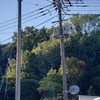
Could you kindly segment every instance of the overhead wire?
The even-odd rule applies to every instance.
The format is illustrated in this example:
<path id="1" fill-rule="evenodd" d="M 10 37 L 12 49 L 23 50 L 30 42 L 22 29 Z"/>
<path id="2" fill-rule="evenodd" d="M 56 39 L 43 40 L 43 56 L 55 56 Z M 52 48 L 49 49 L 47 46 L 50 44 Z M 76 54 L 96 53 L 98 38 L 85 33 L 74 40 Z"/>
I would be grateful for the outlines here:
<path id="1" fill-rule="evenodd" d="M 7 77 L 6 82 L 5 91 L 4 100 L 6 100 L 7 91 L 8 83 L 8 79 Z"/>
<path id="2" fill-rule="evenodd" d="M 43 5 L 32 3 L 33 2 L 28 2 L 24 0 L 22 2 L 30 4 L 37 6 L 41 6 Z"/>
<path id="3" fill-rule="evenodd" d="M 8 38 L 2 41 L 0 41 L 0 44 L 3 42 L 7 41 L 13 38 L 11 37 L 9 38 Z"/>
<path id="4" fill-rule="evenodd" d="M 9 58 L 8 58 L 5 70 L 4 74 L 2 78 L 2 81 L 0 87 L 0 91 L 1 91 L 4 83 L 4 79 L 6 79 L 5 89 L 4 100 L 6 100 L 7 93 L 8 83 L 8 79 L 9 78 L 5 77 L 8 67 L 9 63 L 9 61 L 11 58 L 13 50 L 13 44 L 14 46 L 13 42 L 11 45 L 11 49 L 9 53 Z"/>
<path id="5" fill-rule="evenodd" d="M 35 26 L 36 27 L 37 27 L 51 20 L 55 17 L 57 16 L 55 16 L 51 18 Z M 8 81 L 7 79 L 5 91 L 5 97 L 6 95 L 7 87 L 7 83 Z M 2 42 L 1 40 L 0 44 Z M 5 99 L 4 98 L 4 100 L 5 100 Z"/>
<path id="6" fill-rule="evenodd" d="M 21 16 L 26 16 L 27 15 L 35 12 L 43 9 L 47 7 L 52 5 L 53 4 L 48 4 L 50 5 L 45 6 L 34 11 L 32 11 L 26 14 L 25 14 Z M 32 20 L 45 15 L 46 14 L 42 14 L 42 15 L 36 17 L 22 23 L 25 23 Z M 18 25 L 14 25 L 12 26 L 11 26 L 7 28 L 6 28 L 3 30 L 0 31 L 5 31 L 6 30 L 14 27 Z M 16 16 L 16 18 L 3 22 L 2 23 L 2 24 L 13 20 L 17 18 Z M 32 16 L 27 16 L 29 17 L 23 18 L 26 19 Z M 7 26 L 11 24 L 13 23 L 9 23 L 8 25 L 7 23 Z M 6 26 L 2 26 L 0 27 L 4 27 Z M 38 15 L 40 13 L 39 11 Z M 96 9 L 95 11 L 97 11 Z M 45 11 L 46 11 L 46 10 L 45 9 Z M 69 9 L 69 11 L 70 11 L 70 10 Z M 76 9 L 76 11 L 77 11 L 77 10 Z M 86 10 L 85 9 L 85 11 L 86 11 Z M 90 11 L 90 10 L 89 9 L 89 11 Z M 36 12 L 36 14 L 37 14 L 37 13 Z M 68 14 L 67 13 L 67 15 L 68 15 Z M 70 14 L 69 13 L 69 15 L 70 15 Z M 1 23 L 0 22 L 0 24 L 1 24 Z M 39 25 L 40 25 L 40 24 L 39 23 Z"/>
<path id="7" fill-rule="evenodd" d="M 56 17 L 57 17 L 57 15 L 53 17 L 37 25 L 34 27 L 37 27 L 51 20 Z"/>
<path id="8" fill-rule="evenodd" d="M 55 12 L 51 15 L 55 15 L 56 14 L 56 10 Z M 48 22 L 47 21 L 45 25 L 46 27 L 49 21 Z M 51 18 L 50 22 L 52 20 Z"/>
<path id="9" fill-rule="evenodd" d="M 48 9 L 41 11 L 37 13 L 30 15 L 24 18 L 21 19 L 24 20 L 34 16 L 45 12 L 46 11 L 48 11 Z M 8 24 L 1 26 L 0 27 L 0 28 L 11 25 L 12 24 L 16 22 L 18 21 L 16 21 L 14 22 L 12 22 Z"/>
<path id="10" fill-rule="evenodd" d="M 56 14 L 55 16 L 45 21 L 44 21 L 41 23 L 33 27 L 35 27 L 35 28 L 51 20 L 56 17 L 58 16 Z M 8 38 L 0 42 L 1 43 L 11 39 L 13 38 L 11 37 L 9 38 Z"/>
<path id="11" fill-rule="evenodd" d="M 6 73 L 9 62 L 7 60 L 7 62 L 4 74 L 2 80 L 0 87 L 0 91 L 1 91 L 3 86 Z"/>
<path id="12" fill-rule="evenodd" d="M 24 22 L 23 23 L 29 22 L 30 21 L 34 19 L 36 19 L 40 17 L 44 16 L 50 12 L 46 12 L 48 13 L 45 13 L 36 17 L 31 19 Z M 35 14 L 22 19 L 23 20 L 27 19 L 36 15 L 44 12 L 48 10 L 48 9 L 45 10 Z M 0 26 L 0 28 L 8 26 L 15 23 L 16 22 L 18 21 L 16 21 L 11 23 L 10 23 L 3 26 Z M 72 10 L 75 11 L 100 11 L 98 10 Z M 9 29 L 16 26 L 16 25 L 3 29 L 5 30 Z M 72 11 L 70 10 L 65 10 L 68 11 Z M 2 30 L 0 30 L 0 31 L 4 31 Z M 53 11 L 53 10 L 52 9 L 52 11 Z"/>
<path id="13" fill-rule="evenodd" d="M 39 10 L 34 10 L 36 11 L 41 10 L 43 11 L 41 11 L 37 13 L 33 15 L 36 15 L 42 13 L 48 10 L 50 9 L 47 9 L 43 10 L 42 9 L 47 7 L 52 5 L 50 4 L 46 6 L 38 9 Z M 45 13 L 37 17 L 36 17 L 22 23 L 25 23 L 32 20 L 43 16 L 49 13 L 48 11 L 47 13 Z M 14 26 L 11 26 L 2 30 L 0 30 L 0 32 L 7 30 L 16 26 L 17 25 L 12 25 Z M 29 16 L 23 19 L 26 19 L 34 16 L 32 15 L 30 16 Z M 12 24 L 16 22 L 12 22 L 12 23 L 7 24 L 7 26 Z M 25 16 L 29 14 L 29 13 L 26 14 L 22 15 Z M 5 27 L 6 25 L 2 26 L 0 27 Z M 12 20 L 9 20 L 5 22 L 11 21 Z M 33 13 L 33 11 L 31 12 L 30 13 Z M 13 18 L 13 20 L 14 20 L 14 19 Z"/>
<path id="14" fill-rule="evenodd" d="M 47 7 L 53 5 L 51 4 L 50 4 L 46 6 L 38 9 L 36 10 L 23 15 L 21 16 L 25 16 L 35 12 L 36 11 L 41 10 Z M 16 19 L 17 18 L 15 18 L 1 23 L 0 24 L 4 24 L 9 21 Z M 3 27 L 8 26 L 6 25 L 10 25 L 14 23 L 14 22 L 10 23 L 5 25 L 5 26 L 1 26 L 0 28 Z M 33 16 L 38 14 L 42 12 L 43 11 L 40 12 L 33 15 Z M 23 18 L 26 19 L 30 17 L 33 17 L 31 16 L 27 16 L 29 17 Z M 68 6 L 68 5 L 67 4 L 67 6 Z M 70 5 L 70 7 L 71 7 L 71 6 Z M 84 5 L 84 7 L 85 7 L 85 6 Z M 46 11 L 46 10 L 45 9 L 45 11 Z M 96 11 L 97 11 L 97 10 L 96 9 Z"/>
<path id="15" fill-rule="evenodd" d="M 52 5 L 53 4 L 48 4 L 50 5 L 47 5 L 36 10 L 30 12 L 22 15 L 22 17 L 28 15 L 32 13 L 34 13 L 43 9 L 48 7 Z M 10 21 L 17 19 L 18 17 L 14 18 L 13 18 L 9 20 L 2 22 L 0 24 L 4 24 Z"/>
<path id="16" fill-rule="evenodd" d="M 50 13 L 48 12 L 46 13 L 45 13 L 36 17 L 33 18 L 22 23 L 25 23 L 38 18 L 41 17 L 45 16 L 46 15 Z M 53 9 L 52 11 L 54 11 Z"/>
<path id="17" fill-rule="evenodd" d="M 2 30 L 0 30 L 0 32 L 10 29 L 18 25 L 13 25 L 13 26 L 6 28 Z M 25 22 L 24 23 L 28 22 L 34 19 L 44 16 L 46 14 L 41 15 L 43 16 L 36 17 L 29 20 Z M 51 19 L 55 18 L 53 17 L 54 18 L 49 18 Z M 43 23 L 45 23 L 44 21 Z M 48 21 L 48 20 L 47 19 L 47 21 Z M 22 24 L 23 24 L 23 23 L 22 22 Z M 39 25 L 40 27 L 40 24 Z"/>
<path id="18" fill-rule="evenodd" d="M 47 0 L 45 1 L 47 1 L 51 3 L 53 3 L 51 1 Z"/>
<path id="19" fill-rule="evenodd" d="M 24 22 L 22 22 L 22 24 L 30 21 L 36 19 L 40 17 L 42 17 L 50 13 L 48 12 L 46 13 L 45 13 L 36 17 L 33 18 Z M 11 26 L 2 30 L 0 30 L 0 32 L 10 29 L 18 25 L 14 25 L 12 26 Z M 33 16 L 30 16 L 26 18 L 32 17 Z M 11 24 L 12 24 L 12 23 L 11 22 Z"/>
<path id="20" fill-rule="evenodd" d="M 6 94 L 7 94 L 8 78 L 5 77 L 6 74 L 6 72 L 8 68 L 8 65 L 9 65 L 9 61 L 11 59 L 11 56 L 12 56 L 12 51 L 13 51 L 13 43 L 11 44 L 11 49 L 9 53 L 9 58 L 7 59 L 7 64 L 5 65 L 6 66 L 5 71 L 3 77 L 2 77 L 2 81 L 0 86 L 0 92 L 2 88 L 3 87 L 4 79 L 6 78 L 5 95 L 4 95 L 4 100 L 6 100 Z M 7 41 L 8 40 L 12 39 L 12 37 L 11 38 L 6 39 L 0 42 L 0 45 L 3 42 Z M 16 9 L 16 16 L 17 16 L 17 9 Z M 16 24 L 16 21 L 15 21 L 15 24 Z M 16 20 L 16 19 L 15 20 Z M 14 30 L 15 30 L 15 29 Z"/>
<path id="21" fill-rule="evenodd" d="M 37 11 L 41 10 L 47 7 L 52 5 L 52 1 L 51 4 L 48 5 L 40 8 L 36 10 L 30 12 L 25 14 L 21 16 L 25 16 L 31 13 L 33 13 Z M 6 22 L 12 21 L 12 20 L 17 19 L 17 17 L 0 23 L 0 24 L 5 24 Z M 68 7 L 70 7 L 74 6 L 74 5 Z M 95 7 L 97 7 L 97 5 Z M 79 7 L 78 5 L 77 7 Z M 25 1 L 26 2 L 26 1 Z M 88 3 L 87 3 L 88 4 Z M 91 4 L 92 4 L 92 3 Z M 93 3 L 94 4 L 94 3 Z M 98 4 L 98 3 L 97 3 Z M 68 5 L 67 5 L 68 6 Z"/>

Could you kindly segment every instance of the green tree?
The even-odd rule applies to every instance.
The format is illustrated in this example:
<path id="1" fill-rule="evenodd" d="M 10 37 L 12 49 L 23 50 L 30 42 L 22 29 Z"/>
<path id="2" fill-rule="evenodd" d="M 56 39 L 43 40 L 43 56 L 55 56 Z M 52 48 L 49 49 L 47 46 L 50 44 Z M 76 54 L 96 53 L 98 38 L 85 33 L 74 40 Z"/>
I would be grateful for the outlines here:
<path id="1" fill-rule="evenodd" d="M 8 79 L 12 78 L 10 79 L 15 79 L 16 75 L 16 60 L 15 59 L 11 59 L 10 61 L 9 59 L 9 66 L 7 66 L 6 74 L 6 78 L 10 78 Z"/>
<path id="2" fill-rule="evenodd" d="M 34 81 L 34 79 L 25 79 L 21 81 L 21 100 L 40 100 L 40 96 L 37 90 L 37 88 L 39 85 L 37 81 Z"/>
<path id="3" fill-rule="evenodd" d="M 84 70 L 86 65 L 85 64 L 83 61 L 76 59 L 78 58 L 70 57 L 71 58 L 67 57 L 66 60 L 66 74 L 68 83 L 68 87 L 69 86 L 77 84 L 78 81 L 81 77 L 83 73 L 83 69 Z M 62 74 L 62 67 L 60 67 L 59 72 L 60 73 Z"/>
<path id="4" fill-rule="evenodd" d="M 59 94 L 61 94 L 62 90 L 62 84 L 61 86 L 62 81 L 61 80 L 61 76 L 56 70 L 50 69 L 48 73 L 47 72 L 47 76 L 42 79 L 39 83 L 40 83 L 40 85 L 38 89 L 39 93 L 40 91 L 41 97 L 42 99 L 46 97 L 50 99 L 55 98 L 57 98 L 57 94 L 61 93 Z"/>
<path id="5" fill-rule="evenodd" d="M 40 78 L 40 71 L 38 70 L 40 70 L 38 66 L 38 62 L 37 58 L 35 54 L 30 52 L 27 50 L 25 51 L 23 51 L 22 54 L 22 62 L 21 60 L 22 65 L 21 70 L 22 68 L 22 73 L 21 74 L 23 80 L 23 78 L 26 79 L 32 79 L 39 80 Z"/>
<path id="6" fill-rule="evenodd" d="M 81 16 L 83 15 L 74 15 L 71 17 L 70 18 L 71 23 L 70 24 L 72 28 L 72 32 L 75 33 L 80 34 L 84 32 L 84 33 L 88 34 L 92 31 L 90 30 L 96 30 L 99 24 L 99 21 L 97 20 L 100 20 L 99 15 L 90 15 L 89 14 L 85 15 Z"/>
<path id="7" fill-rule="evenodd" d="M 33 47 L 34 48 L 37 47 L 37 44 L 42 42 L 45 41 L 49 40 L 49 38 L 50 38 L 48 33 L 45 31 L 48 30 L 44 27 L 39 30 L 40 29 L 36 29 L 33 27 L 29 27 L 27 26 L 24 30 L 23 32 L 22 30 L 22 48 L 23 50 L 27 50 L 31 51 Z"/>
<path id="8" fill-rule="evenodd" d="M 51 68 L 59 70 L 57 69 L 59 69 L 60 61 L 60 54 L 59 45 L 57 41 L 55 40 L 48 40 L 50 41 L 45 41 L 37 45 L 39 46 L 35 49 L 34 48 L 32 52 L 36 54 L 38 62 L 38 65 L 37 65 L 40 70 L 40 71 L 42 78 L 46 75 L 46 74 Z"/>

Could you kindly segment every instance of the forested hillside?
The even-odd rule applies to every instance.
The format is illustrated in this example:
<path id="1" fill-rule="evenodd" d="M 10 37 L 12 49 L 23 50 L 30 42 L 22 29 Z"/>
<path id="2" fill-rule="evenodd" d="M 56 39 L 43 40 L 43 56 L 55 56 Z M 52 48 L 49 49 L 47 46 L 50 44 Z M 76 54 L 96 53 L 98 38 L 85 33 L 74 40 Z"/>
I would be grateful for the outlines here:
<path id="1" fill-rule="evenodd" d="M 33 26 L 28 26 L 23 30 L 22 31 L 22 39 L 21 60 L 21 100 L 62 100 L 62 70 L 60 52 L 60 48 L 59 41 L 56 39 L 52 37 L 54 26 L 48 29 L 49 28 L 44 27 L 40 29 L 38 29 Z M 66 22 L 70 27 L 70 31 L 71 37 L 67 39 L 65 39 L 65 48 L 66 66 L 67 86 L 68 88 L 73 85 L 78 85 L 80 89 L 79 95 L 100 95 L 100 16 L 98 15 L 74 15 L 69 18 L 69 21 L 65 22 L 64 25 L 66 25 Z M 0 44 L 0 100 L 15 100 L 15 89 L 16 59 L 16 35 L 17 33 L 15 32 L 12 38 L 14 43 Z M 77 100 L 77 96 L 76 95 L 72 96 L 73 95 L 68 94 L 69 100 Z"/>

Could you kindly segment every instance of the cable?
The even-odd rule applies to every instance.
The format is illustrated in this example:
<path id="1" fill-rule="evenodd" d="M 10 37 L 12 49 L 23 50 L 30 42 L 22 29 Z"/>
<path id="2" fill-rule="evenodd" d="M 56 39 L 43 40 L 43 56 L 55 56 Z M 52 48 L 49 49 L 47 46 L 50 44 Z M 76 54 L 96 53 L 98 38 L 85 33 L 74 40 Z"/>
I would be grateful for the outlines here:
<path id="1" fill-rule="evenodd" d="M 87 9 L 89 10 L 72 10 L 75 11 L 100 11 L 100 10 L 91 10 Z"/>
<path id="2" fill-rule="evenodd" d="M 2 80 L 0 87 L 0 92 L 1 90 L 2 89 L 5 77 L 4 76 L 5 76 L 8 64 L 8 63 L 7 61 L 5 72 L 3 76 Z"/>
<path id="3" fill-rule="evenodd" d="M 24 0 L 23 2 L 22 0 L 22 2 L 30 4 L 37 6 L 43 6 L 38 4 L 37 4 L 29 2 L 28 2 Z"/>
<path id="4" fill-rule="evenodd" d="M 52 5 L 53 4 L 49 4 L 49 5 L 43 7 L 36 10 L 30 12 L 22 15 L 23 16 L 25 16 L 31 13 L 33 13 L 37 11 L 41 10 L 48 7 Z M 19 17 L 15 17 L 17 18 L 13 18 L 9 20 L 2 22 L 0 24 L 3 24 L 16 19 Z"/>
<path id="5" fill-rule="evenodd" d="M 0 32 L 10 29 L 17 26 L 18 25 L 13 25 L 13 26 L 6 28 L 2 30 L 0 30 Z"/>
<path id="6" fill-rule="evenodd" d="M 23 15 L 21 16 L 25 16 L 31 13 L 33 13 L 37 11 L 41 10 L 52 5 L 53 4 L 49 4 L 49 5 L 43 7 L 36 10 L 30 12 Z M 11 19 L 0 23 L 0 24 L 4 24 L 10 21 L 17 19 L 17 17 L 12 19 Z M 73 4 L 72 6 L 74 6 Z M 69 7 L 71 7 L 70 5 Z M 96 5 L 95 7 L 97 7 Z M 25 0 L 25 2 L 26 2 L 26 1 Z"/>
<path id="7" fill-rule="evenodd" d="M 45 1 L 47 1 L 51 3 L 53 3 L 51 1 L 47 0 Z"/>
<path id="8" fill-rule="evenodd" d="M 11 58 L 12 53 L 13 49 L 13 42 L 11 45 L 11 50 L 10 51 L 8 60 L 6 66 L 5 70 L 2 80 L 0 87 L 0 91 L 1 91 L 4 81 L 5 77 L 4 77 L 6 74 L 6 72 L 8 67 L 9 61 Z M 7 39 L 3 41 L 9 40 Z M 7 87 L 7 86 L 6 85 L 6 87 Z M 6 88 L 5 89 L 6 91 Z"/>
<path id="9" fill-rule="evenodd" d="M 45 13 L 41 15 L 31 19 L 27 21 L 23 22 L 24 23 L 28 22 L 34 19 L 36 19 L 40 17 L 42 17 L 48 14 L 50 12 L 46 12 L 48 13 Z"/>
<path id="10" fill-rule="evenodd" d="M 37 25 L 36 26 L 36 27 L 41 25 L 47 22 L 55 17 L 55 16 L 51 18 Z M 12 26 L 8 28 L 1 30 L 0 32 L 7 30 L 16 26 L 15 24 L 14 26 Z M 5 41 L 6 40 L 0 42 L 0 43 Z M 31 20 L 33 20 L 32 18 Z M 30 20 L 29 19 L 29 21 L 30 21 Z M 28 21 L 27 20 L 27 22 L 28 22 Z"/>
<path id="11" fill-rule="evenodd" d="M 35 26 L 36 27 L 37 27 L 51 20 L 56 17 L 58 16 L 55 16 L 51 18 Z M 6 41 L 12 39 L 12 38 L 13 37 L 9 38 L 0 42 L 1 43 Z"/>
<path id="12" fill-rule="evenodd" d="M 6 80 L 6 84 L 5 91 L 4 100 L 6 100 L 7 89 L 8 83 L 8 77 Z"/>
<path id="13" fill-rule="evenodd" d="M 41 11 L 40 12 L 27 17 L 26 17 L 21 20 L 25 20 L 26 19 L 34 16 L 45 12 L 46 11 L 48 11 L 48 9 Z M 8 26 L 16 22 L 18 21 L 16 21 L 2 26 L 0 26 L 0 28 Z"/>
<path id="14" fill-rule="evenodd" d="M 22 19 L 22 20 L 24 20 L 30 17 L 36 16 L 35 15 L 42 13 L 48 10 L 48 9 L 45 10 L 35 14 Z M 22 23 L 25 23 L 34 19 L 41 17 L 49 13 L 45 13 L 41 15 L 34 18 L 33 18 L 27 21 L 24 22 Z M 99 10 L 72 10 L 72 11 L 99 11 Z M 16 22 L 13 22 L 5 25 L 6 25 L 2 26 L 0 28 L 5 27 L 7 26 L 10 25 Z M 71 10 L 66 10 L 66 11 L 71 11 Z M 11 28 L 15 26 L 10 27 Z M 17 22 L 17 21 L 16 21 Z M 7 28 L 8 29 L 8 28 Z M 1 31 L 2 31 L 2 30 Z"/>
<path id="15" fill-rule="evenodd" d="M 56 17 L 58 16 L 55 16 L 51 18 L 35 26 L 36 27 L 37 27 L 51 20 Z"/>
<path id="16" fill-rule="evenodd" d="M 25 18 L 24 19 L 27 19 L 27 18 L 31 17 L 47 10 L 42 11 L 33 15 L 32 15 Z M 12 24 L 15 23 L 15 22 L 10 23 L 0 27 L 1 28 L 1 27 L 4 27 Z M 34 13 L 34 11 L 28 13 L 21 16 L 25 16 L 32 13 Z M 9 20 L 5 22 L 2 22 L 1 24 L 4 24 L 9 21 L 11 21 L 11 20 Z M 43 7 L 43 8 L 46 8 L 47 6 Z M 38 9 L 39 10 L 42 9 L 42 8 Z M 49 7 L 50 5 L 48 5 Z M 37 11 L 36 9 L 35 11 Z M 11 19 L 14 20 L 14 19 Z M 85 6 L 84 7 L 85 7 Z M 47 9 L 48 10 L 48 9 Z M 97 11 L 97 10 L 96 10 Z"/>
<path id="17" fill-rule="evenodd" d="M 1 91 L 4 81 L 4 77 L 3 77 L 0 87 L 0 91 Z"/>
<path id="18" fill-rule="evenodd" d="M 0 42 L 0 45 L 3 41 L 4 42 L 8 40 L 12 39 L 12 37 L 11 37 L 9 38 L 8 38 Z"/>
<path id="19" fill-rule="evenodd" d="M 100 10 L 91 10 L 87 9 L 89 10 L 71 10 L 74 11 L 100 11 Z M 65 10 L 68 11 L 72 11 L 70 10 Z"/>
<path id="20" fill-rule="evenodd" d="M 9 55 L 8 61 L 6 66 L 4 75 L 3 76 L 2 82 L 0 86 L 0 91 L 1 91 L 4 81 L 4 80 L 6 73 L 6 72 L 8 68 L 9 61 L 11 58 L 12 53 L 13 49 L 13 42 L 11 45 L 11 49 Z M 8 82 L 8 78 L 6 78 L 6 82 L 5 91 L 4 100 L 6 100 L 7 90 Z"/>
<path id="21" fill-rule="evenodd" d="M 100 5 L 95 5 L 97 6 L 92 5 L 94 6 L 86 5 L 71 5 L 73 6 L 65 5 L 68 7 L 100 7 Z"/>
<path id="22" fill-rule="evenodd" d="M 39 16 L 26 21 L 22 23 L 22 24 L 30 21 L 34 19 L 36 19 L 40 17 L 42 17 L 49 13 L 48 11 L 47 13 L 45 13 Z M 0 32 L 10 29 L 18 25 L 13 25 L 13 26 L 6 28 L 2 30 L 0 30 Z"/>
<path id="23" fill-rule="evenodd" d="M 42 13 L 46 11 L 48 11 L 48 10 L 47 8 L 46 10 L 40 11 L 40 12 L 33 15 L 29 16 L 25 18 L 23 18 L 23 20 L 28 19 L 26 18 L 32 17 L 38 14 Z M 48 13 L 45 13 L 37 17 L 36 17 L 22 23 L 25 23 L 32 20 L 43 16 L 49 13 L 50 12 L 46 12 Z M 0 32 L 4 31 L 11 28 L 15 27 L 16 25 L 9 27 L 2 30 L 0 30 Z M 12 22 L 12 23 L 7 24 L 3 26 L 0 27 L 4 27 L 12 24 L 16 22 Z M 52 9 L 52 11 L 53 11 L 53 10 Z"/>
<path id="24" fill-rule="evenodd" d="M 57 14 L 56 13 L 56 12 L 52 14 L 53 15 Z M 46 23 L 45 25 L 46 27 L 48 23 Z M 49 21 L 48 20 L 48 22 L 49 22 Z"/>

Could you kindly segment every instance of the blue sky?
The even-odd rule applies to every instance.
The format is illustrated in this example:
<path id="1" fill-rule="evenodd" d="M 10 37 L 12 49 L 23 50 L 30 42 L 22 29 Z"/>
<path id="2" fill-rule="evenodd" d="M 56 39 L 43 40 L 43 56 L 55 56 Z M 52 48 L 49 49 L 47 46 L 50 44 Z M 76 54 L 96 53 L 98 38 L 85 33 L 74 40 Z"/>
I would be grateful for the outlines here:
<path id="1" fill-rule="evenodd" d="M 13 37 L 13 32 L 16 31 L 17 33 L 17 19 L 12 20 L 8 22 L 5 22 L 11 19 L 16 18 L 17 16 L 18 10 L 17 12 L 18 7 L 17 0 L 1 0 L 0 5 L 0 42 L 11 37 L 12 35 Z M 45 11 L 49 13 L 47 15 L 42 17 L 38 17 L 40 15 L 42 14 L 36 15 L 33 14 L 35 14 L 39 12 L 39 11 L 35 13 L 36 12 L 32 13 L 31 12 L 36 10 L 40 8 L 50 4 L 51 3 L 47 1 L 53 1 L 51 0 L 22 0 L 22 15 L 26 14 L 28 14 L 23 17 L 23 18 L 27 18 L 22 21 L 22 29 L 24 29 L 26 25 L 27 26 L 34 26 L 32 25 L 36 26 L 41 23 L 55 16 L 56 15 L 57 15 L 57 12 L 56 11 L 52 11 L 52 7 L 47 7 L 48 11 Z M 87 4 L 83 4 L 86 5 L 91 6 L 86 8 L 80 7 L 76 7 L 68 8 L 72 11 L 66 13 L 85 13 L 83 14 L 90 13 L 97 14 L 99 13 L 100 15 L 100 1 L 96 0 L 82 0 Z M 58 20 L 58 18 L 57 17 L 48 22 L 42 25 L 37 27 L 38 28 L 40 28 L 44 26 L 48 28 L 49 28 L 53 25 L 52 22 Z M 8 42 L 12 40 L 7 40 L 9 41 L 5 41 Z M 37 19 L 34 18 L 37 17 L 39 18 L 35 18 Z M 27 23 L 23 23 L 24 22 L 25 22 Z M 8 28 L 11 27 L 13 28 Z M 1 42 L 4 43 L 6 42 Z M 27 22 L 25 21 L 29 21 Z M 39 5 L 36 5 L 37 4 Z M 33 18 L 32 16 L 33 15 Z M 68 16 L 67 17 L 68 19 Z M 12 23 L 14 24 L 11 24 Z M 12 27 L 13 26 L 15 27 Z"/>
<path id="2" fill-rule="evenodd" d="M 1 8 L 0 15 L 0 42 L 6 39 L 11 37 L 12 36 L 14 31 L 17 31 L 17 25 L 16 27 L 17 23 L 17 19 L 7 22 L 5 22 L 11 19 L 16 18 L 17 16 L 18 10 L 17 12 L 18 7 L 18 3 L 17 0 L 1 0 L 0 5 L 0 10 Z M 45 0 L 35 0 L 33 3 L 33 0 L 25 0 L 25 1 L 23 0 L 22 5 L 22 15 L 23 15 L 38 9 L 47 5 L 51 3 Z M 38 18 L 37 20 L 33 20 L 32 22 L 32 20 L 26 23 L 22 24 L 22 25 L 23 30 L 25 26 L 30 26 L 39 24 L 41 21 L 45 21 L 46 18 Z M 33 18 L 31 17 L 29 19 L 25 20 L 26 21 Z M 31 15 L 33 14 L 30 14 L 25 17 L 27 17 Z M 34 4 L 38 4 L 38 6 L 37 6 Z M 11 24 L 9 23 L 13 23 L 13 24 Z M 16 26 L 14 27 L 11 26 Z M 8 27 L 13 27 L 11 28 Z M 12 22 L 16 22 L 14 23 Z M 8 42 L 7 40 L 6 42 Z M 8 25 L 9 24 L 11 25 Z M 7 29 L 8 28 L 10 29 Z"/>

